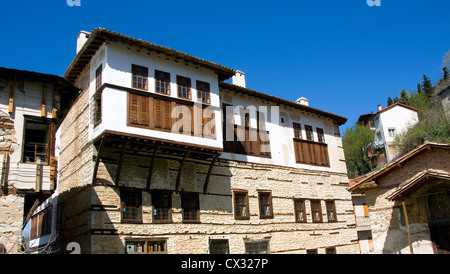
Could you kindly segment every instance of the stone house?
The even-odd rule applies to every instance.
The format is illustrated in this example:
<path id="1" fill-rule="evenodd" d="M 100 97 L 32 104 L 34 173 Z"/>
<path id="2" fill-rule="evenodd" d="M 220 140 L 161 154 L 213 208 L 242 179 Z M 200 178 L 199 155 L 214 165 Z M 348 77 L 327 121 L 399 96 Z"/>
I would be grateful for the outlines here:
<path id="1" fill-rule="evenodd" d="M 57 156 L 55 152 L 56 132 L 78 90 L 67 81 L 59 76 L 28 71 L 0 67 L 0 181 L 1 190 L 0 195 L 0 253 L 17 253 L 23 225 L 30 219 L 33 212 L 39 205 L 54 192 L 57 184 Z M 32 236 L 39 237 L 42 233 L 41 224 L 36 217 L 33 223 L 36 233 Z"/>
<path id="2" fill-rule="evenodd" d="M 80 32 L 77 54 L 64 75 L 66 79 L 79 88 L 81 92 L 61 125 L 58 197 L 58 229 L 57 248 L 64 251 L 69 244 L 77 243 L 82 253 L 352 253 L 358 253 L 356 232 L 345 162 L 339 128 L 348 119 L 309 106 L 306 99 L 293 102 L 246 88 L 244 73 L 194 56 L 97 27 L 92 33 Z M 231 78 L 233 83 L 224 82 Z"/>
<path id="3" fill-rule="evenodd" d="M 450 247 L 450 159 L 450 144 L 446 143 L 427 142 L 409 153 L 399 158 L 380 170 L 358 178 L 349 188 L 353 195 L 360 194 L 356 197 L 361 201 L 355 201 L 355 207 L 362 205 L 365 212 L 354 210 L 356 215 L 359 241 L 363 243 L 366 252 L 381 253 L 450 253 Z M 362 221 L 359 225 L 358 216 Z"/>

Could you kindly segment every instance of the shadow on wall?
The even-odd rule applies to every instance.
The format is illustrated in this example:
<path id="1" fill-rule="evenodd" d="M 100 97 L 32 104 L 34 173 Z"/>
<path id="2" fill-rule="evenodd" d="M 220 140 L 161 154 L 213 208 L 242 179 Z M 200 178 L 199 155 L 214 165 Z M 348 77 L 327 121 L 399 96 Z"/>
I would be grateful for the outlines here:
<path id="1" fill-rule="evenodd" d="M 59 194 L 58 217 L 59 236 L 56 243 L 61 253 L 72 253 L 78 246 L 81 253 L 120 254 L 126 252 L 126 242 L 146 238 L 163 238 L 167 239 L 168 235 L 183 235 L 204 229 L 204 225 L 220 222 L 222 217 L 225 222 L 232 213 L 231 173 L 226 161 L 217 161 L 210 175 L 206 196 L 204 193 L 205 183 L 211 163 L 211 156 L 206 157 L 192 151 L 183 164 L 183 152 L 172 149 L 159 150 L 157 156 L 153 158 L 156 149 L 149 146 L 132 143 L 111 142 L 103 146 L 98 165 L 97 177 L 93 185 L 73 188 L 68 191 Z M 176 225 L 155 223 L 154 218 L 155 191 L 169 193 L 170 198 L 162 202 L 171 210 L 171 222 Z M 137 207 L 135 220 L 123 221 L 124 203 L 124 193 L 135 193 L 127 206 Z M 184 223 L 183 206 L 201 209 L 200 223 Z M 166 241 L 172 253 L 195 253 L 188 249 L 182 250 L 173 242 Z M 192 194 L 198 201 L 182 201 L 182 194 Z M 149 175 L 151 179 L 148 185 Z"/>

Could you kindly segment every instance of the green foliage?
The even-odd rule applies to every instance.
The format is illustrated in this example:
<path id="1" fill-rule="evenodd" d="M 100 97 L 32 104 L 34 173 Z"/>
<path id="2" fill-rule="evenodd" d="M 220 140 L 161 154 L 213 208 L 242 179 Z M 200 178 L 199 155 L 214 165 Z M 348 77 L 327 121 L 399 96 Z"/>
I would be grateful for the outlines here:
<path id="1" fill-rule="evenodd" d="M 367 173 L 371 171 L 372 168 L 370 160 L 367 153 L 374 139 L 374 132 L 368 128 L 360 124 L 354 124 L 351 128 L 347 128 L 343 135 L 342 139 L 347 166 L 348 174 L 349 178 L 354 178 Z"/>
<path id="2" fill-rule="evenodd" d="M 393 104 L 394 103 L 391 97 L 388 97 L 387 102 L 387 106 L 389 106 Z"/>
<path id="3" fill-rule="evenodd" d="M 433 93 L 433 87 L 431 82 L 429 78 L 424 74 L 423 77 L 423 81 L 422 86 L 423 84 L 423 90 L 425 94 L 429 97 L 431 97 Z"/>
<path id="4" fill-rule="evenodd" d="M 442 68 L 443 72 L 444 76 L 443 74 L 443 79 L 448 79 L 449 73 L 448 69 L 446 66 Z"/>

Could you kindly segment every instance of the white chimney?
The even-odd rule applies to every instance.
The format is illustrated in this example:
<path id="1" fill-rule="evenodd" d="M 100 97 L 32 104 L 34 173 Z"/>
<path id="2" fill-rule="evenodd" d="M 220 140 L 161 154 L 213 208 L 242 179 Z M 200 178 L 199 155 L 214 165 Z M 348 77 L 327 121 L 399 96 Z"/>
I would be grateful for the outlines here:
<path id="1" fill-rule="evenodd" d="M 378 105 L 378 111 L 381 111 L 382 109 L 381 105 L 379 103 Z"/>
<path id="2" fill-rule="evenodd" d="M 241 71 L 237 70 L 235 75 L 232 78 L 232 84 L 240 86 L 245 88 L 246 87 L 245 78 L 245 73 Z"/>
<path id="3" fill-rule="evenodd" d="M 305 105 L 305 106 L 309 106 L 309 102 L 308 99 L 304 98 L 306 97 L 302 97 L 296 100 L 297 105 L 298 104 Z"/>
<path id="4" fill-rule="evenodd" d="M 77 47 L 76 51 L 77 55 L 78 53 L 84 45 L 88 39 L 91 33 L 90 33 L 86 31 L 81 31 L 78 36 L 77 39 Z"/>

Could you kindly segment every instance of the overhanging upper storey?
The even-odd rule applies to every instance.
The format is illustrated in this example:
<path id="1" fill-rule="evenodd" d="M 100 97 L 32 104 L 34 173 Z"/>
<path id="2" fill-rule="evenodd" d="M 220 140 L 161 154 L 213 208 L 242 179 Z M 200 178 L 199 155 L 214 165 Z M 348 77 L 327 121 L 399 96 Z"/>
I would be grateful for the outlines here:
<path id="1" fill-rule="evenodd" d="M 139 47 L 144 49 L 161 53 L 174 58 L 190 62 L 197 65 L 211 70 L 218 74 L 219 81 L 225 80 L 231 77 L 235 74 L 235 70 L 185 53 L 172 49 L 158 45 L 139 39 L 134 38 L 112 31 L 102 28 L 97 28 L 92 31 L 87 40 L 74 59 L 65 73 L 63 77 L 72 82 L 76 80 L 87 64 L 89 64 L 92 57 L 97 51 L 106 41 L 126 43 L 130 45 Z"/>

